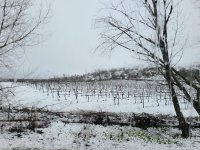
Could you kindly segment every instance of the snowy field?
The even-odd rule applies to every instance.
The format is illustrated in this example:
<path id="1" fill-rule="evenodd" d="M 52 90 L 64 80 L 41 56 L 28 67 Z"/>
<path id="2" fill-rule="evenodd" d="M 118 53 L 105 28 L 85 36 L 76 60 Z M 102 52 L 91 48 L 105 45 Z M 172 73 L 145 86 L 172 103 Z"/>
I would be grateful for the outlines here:
<path id="1" fill-rule="evenodd" d="M 175 115 L 173 105 L 168 92 L 167 87 L 161 86 L 157 87 L 154 83 L 148 82 L 148 83 L 141 81 L 107 81 L 109 82 L 91 83 L 80 83 L 56 84 L 58 83 L 50 84 L 36 84 L 38 85 L 30 84 L 6 83 L 14 87 L 15 95 L 9 103 L 14 106 L 35 107 L 40 108 L 44 108 L 53 111 L 63 112 L 87 110 L 91 111 L 108 112 L 128 112 L 141 113 L 143 112 L 153 114 L 166 114 Z M 180 103 L 183 113 L 186 117 L 193 116 L 198 116 L 194 109 L 191 108 L 191 104 L 184 100 L 180 97 L 181 100 Z"/>
<path id="2" fill-rule="evenodd" d="M 118 113 L 123 112 L 128 112 L 140 113 L 144 112 L 152 114 L 166 114 L 175 115 L 171 101 L 167 93 L 166 88 L 155 88 L 155 84 L 151 83 L 147 84 L 141 81 L 119 81 L 113 82 L 90 83 L 46 84 L 37 84 L 3 83 L 5 86 L 10 86 L 14 87 L 15 96 L 9 98 L 4 104 L 12 106 L 41 108 L 57 112 L 66 112 L 85 111 L 114 112 Z M 180 136 L 180 131 L 175 128 L 148 128 L 148 131 L 133 127 L 106 126 L 79 124 L 70 124 L 64 123 L 58 120 L 52 120 L 48 127 L 44 128 L 36 129 L 36 131 L 29 131 L 21 133 L 9 132 L 2 127 L 1 126 L 0 143 L 0 149 L 4 150 L 9 149 L 14 150 L 27 149 L 42 149 L 51 150 L 55 149 L 78 150 L 127 150 L 191 150 L 197 150 L 200 146 L 200 129 L 191 129 L 191 137 L 188 139 L 182 139 Z M 196 112 L 191 108 L 190 104 L 182 100 L 180 105 L 185 116 L 198 116 Z M 12 124 L 6 124 L 7 128 Z"/>

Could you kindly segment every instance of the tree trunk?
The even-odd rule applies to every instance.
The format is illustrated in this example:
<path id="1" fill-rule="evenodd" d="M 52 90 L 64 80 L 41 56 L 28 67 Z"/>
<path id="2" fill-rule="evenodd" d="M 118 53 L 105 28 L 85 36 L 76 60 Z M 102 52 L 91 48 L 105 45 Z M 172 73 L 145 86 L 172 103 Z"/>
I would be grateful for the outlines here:
<path id="1" fill-rule="evenodd" d="M 165 73 L 167 82 L 169 86 L 169 89 L 171 93 L 172 100 L 174 107 L 177 117 L 178 121 L 179 121 L 179 125 L 182 132 L 182 137 L 184 138 L 188 138 L 190 134 L 189 128 L 189 124 L 186 121 L 181 111 L 181 110 L 178 99 L 174 86 L 174 81 L 172 79 L 172 74 L 169 63 L 166 63 L 165 66 L 165 71 L 166 71 Z M 165 56 L 166 60 L 168 60 L 167 55 L 166 57 L 166 53 Z"/>
<path id="2" fill-rule="evenodd" d="M 200 116 L 200 103 L 197 101 L 193 101 L 193 106 L 194 108 L 198 113 Z"/>
<path id="3" fill-rule="evenodd" d="M 177 117 L 178 121 L 179 121 L 179 125 L 182 132 L 182 137 L 184 138 L 188 138 L 190 134 L 189 133 L 189 125 L 186 121 L 181 111 L 179 103 L 176 92 L 174 87 L 174 83 L 173 76 L 171 69 L 169 56 L 168 49 L 168 35 L 167 25 L 168 21 L 166 15 L 166 11 L 165 14 L 163 30 L 163 33 L 160 33 L 164 36 L 162 37 L 158 31 L 157 35 L 159 40 L 159 47 L 161 51 L 164 63 L 165 75 L 165 77 L 169 87 L 169 89 L 171 93 L 172 100 Z M 164 5 L 165 7 L 165 2 Z"/>
<path id="4" fill-rule="evenodd" d="M 189 125 L 186 121 L 181 111 L 179 103 L 177 97 L 174 87 L 171 87 L 172 100 L 173 102 L 174 107 L 179 123 L 180 128 L 182 132 L 182 137 L 184 138 L 188 138 L 190 134 L 189 127 Z"/>

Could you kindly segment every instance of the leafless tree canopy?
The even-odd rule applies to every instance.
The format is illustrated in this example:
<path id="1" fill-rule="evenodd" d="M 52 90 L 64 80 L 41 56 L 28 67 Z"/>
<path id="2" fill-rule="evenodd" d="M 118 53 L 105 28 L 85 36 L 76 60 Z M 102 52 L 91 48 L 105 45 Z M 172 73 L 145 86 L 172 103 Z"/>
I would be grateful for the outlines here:
<path id="1" fill-rule="evenodd" d="M 18 54 L 23 47 L 28 46 L 32 46 L 36 44 L 39 44 L 39 38 L 41 34 L 39 34 L 39 28 L 46 20 L 48 18 L 49 10 L 39 9 L 39 11 L 35 13 L 33 9 L 34 5 L 32 0 L 0 0 L 0 68 L 1 70 L 5 70 L 5 68 L 9 67 L 13 58 L 15 59 L 15 56 L 18 56 Z M 4 103 L 9 104 L 8 102 L 8 98 L 9 96 L 14 94 L 11 87 L 6 86 L 1 83 L 0 86 L 0 108 L 3 102 Z"/>
<path id="2" fill-rule="evenodd" d="M 155 1 L 153 0 L 146 1 L 144 0 L 140 1 L 132 0 L 124 0 L 116 4 L 112 4 L 110 8 L 108 8 L 109 14 L 108 16 L 101 18 L 97 20 L 98 24 L 104 28 L 104 32 L 100 36 L 101 39 L 103 39 L 102 42 L 98 48 L 102 48 L 104 50 L 112 50 L 118 47 L 126 48 L 125 49 L 136 53 L 139 59 L 152 62 L 154 63 L 156 59 L 162 58 L 162 52 L 158 49 L 160 40 L 161 39 L 166 43 L 165 47 L 169 53 L 169 57 L 170 61 L 174 60 L 173 64 L 175 65 L 177 61 L 181 58 L 184 40 L 180 35 L 181 31 L 182 24 L 181 19 L 178 21 L 179 14 L 177 14 L 178 10 L 177 4 L 174 4 L 172 0 Z M 166 35 L 166 29 L 169 30 Z M 176 59 L 174 58 L 180 56 Z"/>
<path id="3" fill-rule="evenodd" d="M 27 46 L 31 46 L 36 44 L 39 42 L 38 38 L 39 32 L 38 34 L 38 30 L 41 24 L 46 20 L 49 13 L 48 9 L 44 14 L 43 10 L 38 11 L 40 13 L 35 16 L 33 16 L 31 12 L 32 11 L 31 9 L 33 5 L 32 0 L 0 0 L 0 66 L 4 67 L 6 66 L 5 62 L 5 58 L 9 57 L 12 55 L 16 55 L 15 51 L 22 47 Z"/>
<path id="4" fill-rule="evenodd" d="M 182 51 L 182 47 L 184 39 L 180 33 L 182 24 L 178 20 L 179 15 L 178 10 L 180 4 L 178 0 L 174 1 L 175 0 L 142 0 L 138 1 L 134 0 L 123 0 L 117 4 L 112 4 L 110 8 L 108 8 L 109 12 L 110 12 L 108 16 L 99 19 L 98 22 L 103 26 L 104 32 L 100 36 L 102 42 L 98 48 L 102 48 L 108 50 L 112 50 L 118 47 L 125 49 L 134 53 L 141 59 L 152 63 L 158 67 L 160 72 L 165 79 L 171 93 L 171 97 L 182 132 L 183 137 L 189 137 L 189 126 L 184 117 L 181 111 L 178 99 L 177 92 L 175 87 L 177 87 L 184 93 L 185 97 L 188 101 L 192 103 L 197 112 L 200 114 L 200 103 L 199 98 L 200 89 L 198 84 L 194 83 L 183 76 L 173 67 L 181 57 Z M 193 101 L 189 92 L 181 81 L 183 81 L 188 85 L 197 90 L 197 95 L 195 100 Z M 179 55 L 181 56 L 177 59 L 174 58 Z"/>

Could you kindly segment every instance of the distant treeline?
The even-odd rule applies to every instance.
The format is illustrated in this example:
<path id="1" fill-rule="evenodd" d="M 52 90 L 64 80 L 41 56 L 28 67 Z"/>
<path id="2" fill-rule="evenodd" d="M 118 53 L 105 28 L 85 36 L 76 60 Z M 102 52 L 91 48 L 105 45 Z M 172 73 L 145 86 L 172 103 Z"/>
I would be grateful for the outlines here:
<path id="1" fill-rule="evenodd" d="M 115 80 L 141 80 L 143 79 L 150 80 L 154 78 L 156 78 L 160 75 L 159 68 L 153 67 L 148 67 L 144 68 L 136 68 L 128 69 L 124 68 L 116 69 L 104 70 L 100 70 L 82 75 L 66 76 L 64 76 L 60 78 L 52 78 L 49 80 L 59 80 L 72 82 L 91 81 L 96 81 Z M 178 69 L 181 74 L 186 77 L 192 80 L 197 79 L 199 79 L 200 75 L 200 66 L 192 68 L 187 69 L 182 67 Z"/>
<path id="2" fill-rule="evenodd" d="M 157 69 L 155 68 L 141 68 L 143 69 L 136 68 L 132 69 L 120 68 L 119 69 L 101 70 L 96 71 L 91 73 L 88 73 L 83 75 L 65 76 L 61 78 L 62 80 L 67 81 L 97 81 L 114 80 L 131 80 L 135 79 L 150 78 L 156 75 L 157 73 Z"/>
<path id="3" fill-rule="evenodd" d="M 55 77 L 47 79 L 17 79 L 17 82 L 39 82 L 43 81 L 44 82 L 54 81 L 61 82 L 59 81 L 68 82 L 87 82 L 96 81 L 115 80 L 141 80 L 145 79 L 146 80 L 150 80 L 153 78 L 155 78 L 160 75 L 159 71 L 159 68 L 154 67 L 138 68 L 140 67 L 136 68 L 128 68 L 130 69 L 124 68 L 115 69 L 105 70 L 98 70 L 91 73 L 89 73 L 81 75 L 77 75 L 67 76 L 63 75 L 63 77 Z M 181 67 L 178 69 L 181 74 L 191 80 L 195 80 L 199 81 L 200 79 L 200 65 L 194 67 L 187 69 L 189 68 L 185 68 Z M 2 81 L 12 82 L 16 81 L 16 79 L 2 79 Z"/>

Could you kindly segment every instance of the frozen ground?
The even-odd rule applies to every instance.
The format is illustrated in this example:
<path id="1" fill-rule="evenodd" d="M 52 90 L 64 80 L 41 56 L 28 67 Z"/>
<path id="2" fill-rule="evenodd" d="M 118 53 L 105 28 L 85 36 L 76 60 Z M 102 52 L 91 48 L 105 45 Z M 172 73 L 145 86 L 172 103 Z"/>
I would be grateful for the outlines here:
<path id="1" fill-rule="evenodd" d="M 11 149 L 25 149 L 30 148 L 51 150 L 55 149 L 78 150 L 151 150 L 199 150 L 200 142 L 200 130 L 192 130 L 193 136 L 189 139 L 182 139 L 176 135 L 180 132 L 175 129 L 160 128 L 160 129 L 149 128 L 148 132 L 137 128 L 113 126 L 107 127 L 91 125 L 79 124 L 65 124 L 61 122 L 52 122 L 49 127 L 41 130 L 44 134 L 35 133 L 37 132 L 19 133 L 10 133 L 10 134 L 2 132 L 0 135 L 0 149 L 4 150 Z"/>
<path id="2" fill-rule="evenodd" d="M 149 128 L 148 131 L 142 130 L 137 128 L 129 127 L 110 126 L 106 127 L 97 125 L 73 124 L 67 124 L 53 119 L 51 123 L 47 128 L 38 129 L 34 132 L 29 130 L 29 131 L 21 133 L 14 133 L 7 131 L 2 125 L 0 133 L 0 149 L 4 150 L 10 149 L 14 150 L 29 149 L 42 149 L 51 150 L 55 149 L 78 150 L 151 150 L 197 150 L 200 146 L 200 129 L 192 129 L 191 139 L 182 139 L 179 137 L 180 133 L 179 129 L 167 128 Z M 158 107 L 158 102 L 151 98 L 149 103 L 145 102 L 145 106 L 143 109 L 143 104 L 139 101 L 135 103 L 135 100 L 120 100 L 119 105 L 114 103 L 112 99 L 98 99 L 100 100 L 91 99 L 88 101 L 87 97 L 82 96 L 77 101 L 73 95 L 64 99 L 51 94 L 47 95 L 47 93 L 30 86 L 24 86 L 17 84 L 13 84 L 9 83 L 9 85 L 15 86 L 14 87 L 15 96 L 5 103 L 13 106 L 45 108 L 49 110 L 63 112 L 86 110 L 117 112 L 130 112 L 139 113 L 144 112 L 152 114 L 169 114 L 174 115 L 173 106 L 169 101 L 167 105 L 161 101 Z M 180 104 L 185 115 L 186 116 L 197 116 L 196 112 L 192 109 L 190 109 L 190 104 Z M 8 82 L 4 84 L 8 85 Z"/>
<path id="3" fill-rule="evenodd" d="M 160 101 L 154 100 L 158 97 L 151 97 L 148 103 L 146 99 L 144 103 L 144 107 L 143 109 L 143 104 L 141 100 L 137 99 L 137 103 L 133 98 L 128 100 L 126 99 L 120 99 L 119 105 L 113 102 L 113 98 L 102 98 L 100 97 L 97 101 L 97 97 L 93 98 L 91 98 L 88 102 L 88 97 L 86 96 L 78 96 L 78 102 L 73 94 L 72 94 L 65 99 L 60 96 L 60 97 L 56 96 L 56 94 L 52 95 L 37 89 L 33 87 L 24 85 L 13 84 L 11 85 L 15 87 L 14 89 L 15 91 L 15 95 L 10 102 L 13 106 L 21 106 L 32 107 L 45 108 L 49 110 L 57 111 L 61 112 L 72 111 L 89 110 L 111 112 L 128 112 L 141 113 L 143 112 L 153 114 L 166 114 L 175 115 L 175 113 L 172 102 L 171 101 L 167 101 L 167 105 L 165 104 L 165 100 Z M 181 106 L 183 113 L 186 117 L 191 116 L 198 116 L 198 115 L 194 109 L 193 109 L 189 103 L 181 103 Z"/>

